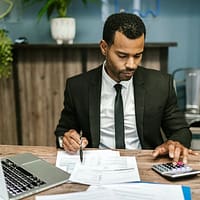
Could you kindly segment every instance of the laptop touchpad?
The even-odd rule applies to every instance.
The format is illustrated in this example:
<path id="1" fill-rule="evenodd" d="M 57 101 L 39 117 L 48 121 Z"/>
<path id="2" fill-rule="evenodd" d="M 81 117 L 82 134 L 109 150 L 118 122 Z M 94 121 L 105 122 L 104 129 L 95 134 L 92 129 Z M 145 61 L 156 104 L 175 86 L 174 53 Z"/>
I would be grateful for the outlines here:
<path id="1" fill-rule="evenodd" d="M 23 168 L 28 170 L 28 171 L 41 178 L 42 180 L 50 182 L 48 181 L 54 181 L 58 179 L 59 180 L 63 175 L 60 174 L 60 169 L 58 169 L 54 166 L 49 163 L 46 162 L 42 160 L 39 160 L 29 163 L 23 165 Z"/>

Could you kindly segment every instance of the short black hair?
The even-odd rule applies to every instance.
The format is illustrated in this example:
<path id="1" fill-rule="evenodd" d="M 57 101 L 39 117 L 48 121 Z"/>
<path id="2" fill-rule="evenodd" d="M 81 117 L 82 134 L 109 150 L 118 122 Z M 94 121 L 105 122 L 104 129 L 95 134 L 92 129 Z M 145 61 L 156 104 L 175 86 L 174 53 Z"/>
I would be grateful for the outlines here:
<path id="1" fill-rule="evenodd" d="M 111 15 L 106 19 L 103 30 L 103 40 L 105 40 L 108 45 L 112 45 L 114 41 L 115 32 L 118 31 L 122 33 L 128 38 L 132 39 L 136 39 L 139 38 L 143 33 L 145 38 L 146 34 L 146 29 L 144 24 L 141 18 L 135 14 L 122 12 L 120 13 L 116 13 Z"/>

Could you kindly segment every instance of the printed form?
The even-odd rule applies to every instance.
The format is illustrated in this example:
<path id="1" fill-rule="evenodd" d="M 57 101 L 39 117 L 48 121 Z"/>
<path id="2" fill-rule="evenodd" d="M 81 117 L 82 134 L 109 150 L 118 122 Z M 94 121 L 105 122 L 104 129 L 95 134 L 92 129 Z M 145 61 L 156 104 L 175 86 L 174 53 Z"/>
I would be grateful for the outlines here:
<path id="1" fill-rule="evenodd" d="M 136 158 L 128 156 L 120 156 L 119 151 L 105 150 L 84 150 L 83 162 L 81 164 L 79 154 L 71 155 L 63 151 L 59 151 L 57 157 L 56 166 L 62 169 L 71 173 L 69 181 L 74 182 L 85 184 L 92 185 L 100 185 L 105 184 L 122 183 L 127 182 L 140 181 L 140 178 L 137 165 Z"/>

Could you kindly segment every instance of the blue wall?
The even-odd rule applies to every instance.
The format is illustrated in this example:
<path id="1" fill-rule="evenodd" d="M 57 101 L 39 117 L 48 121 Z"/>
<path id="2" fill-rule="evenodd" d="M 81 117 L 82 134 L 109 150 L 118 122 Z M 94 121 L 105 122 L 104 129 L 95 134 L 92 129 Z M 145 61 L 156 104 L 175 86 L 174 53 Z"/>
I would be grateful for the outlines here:
<path id="1" fill-rule="evenodd" d="M 179 46 L 170 48 L 169 55 L 169 73 L 172 73 L 176 68 L 185 67 L 200 67 L 200 0 L 160 0 L 160 11 L 158 17 L 153 17 L 149 15 L 143 19 L 147 28 L 147 42 L 177 42 Z M 9 31 L 10 37 L 14 40 L 21 36 L 26 36 L 30 43 L 55 43 L 51 38 L 49 27 L 49 22 L 44 15 L 40 22 L 37 21 L 37 12 L 39 9 L 39 4 L 29 8 L 15 4 L 15 8 L 9 17 L 2 21 L 0 25 L 4 27 Z M 86 6 L 82 5 L 81 0 L 74 0 L 69 10 L 69 15 L 70 15 L 76 18 L 77 29 L 75 43 L 98 43 L 101 38 L 102 28 L 103 24 L 101 8 L 101 1 L 94 3 L 90 3 Z M 141 3 L 143 11 L 149 8 L 155 10 L 155 4 L 156 0 L 141 0 Z M 121 7 L 128 11 L 131 11 L 132 0 L 118 0 Z M 109 0 L 111 6 L 115 5 L 114 0 Z M 20 2 L 20 0 L 15 0 L 15 2 Z M 115 11 L 112 8 L 110 12 Z"/>

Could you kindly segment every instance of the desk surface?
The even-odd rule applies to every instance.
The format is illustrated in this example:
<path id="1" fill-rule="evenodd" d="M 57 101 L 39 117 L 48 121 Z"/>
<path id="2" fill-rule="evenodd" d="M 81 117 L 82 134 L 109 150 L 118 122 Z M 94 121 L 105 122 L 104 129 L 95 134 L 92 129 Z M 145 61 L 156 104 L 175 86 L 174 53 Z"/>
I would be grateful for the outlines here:
<path id="1" fill-rule="evenodd" d="M 200 175 L 192 178 L 179 181 L 169 181 L 164 178 L 160 176 L 155 172 L 151 170 L 152 164 L 160 162 L 165 162 L 169 159 L 165 158 L 161 158 L 154 160 L 151 155 L 152 150 L 121 150 L 120 152 L 122 156 L 136 156 L 141 181 L 154 182 L 164 183 L 177 184 L 185 185 L 191 187 L 192 195 L 192 200 L 198 200 L 200 193 Z M 8 155 L 12 155 L 17 153 L 21 153 L 30 152 L 36 155 L 53 164 L 55 164 L 56 160 L 57 149 L 55 147 L 31 146 L 24 146 L 4 145 L 0 145 L 0 157 Z M 67 183 L 61 185 L 45 191 L 37 194 L 43 195 L 46 194 L 55 194 L 73 192 L 82 191 L 86 190 L 88 186 L 80 184 L 71 184 Z M 189 164 L 196 169 L 200 169 L 200 155 L 196 156 L 191 156 L 189 160 Z M 34 200 L 34 195 L 24 199 L 28 200 Z"/>

